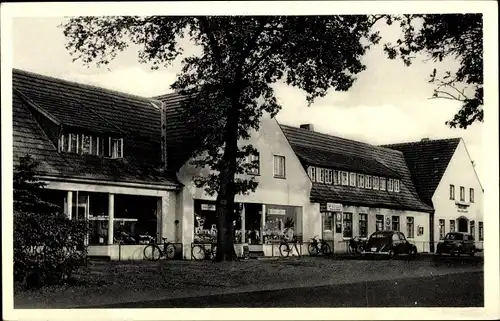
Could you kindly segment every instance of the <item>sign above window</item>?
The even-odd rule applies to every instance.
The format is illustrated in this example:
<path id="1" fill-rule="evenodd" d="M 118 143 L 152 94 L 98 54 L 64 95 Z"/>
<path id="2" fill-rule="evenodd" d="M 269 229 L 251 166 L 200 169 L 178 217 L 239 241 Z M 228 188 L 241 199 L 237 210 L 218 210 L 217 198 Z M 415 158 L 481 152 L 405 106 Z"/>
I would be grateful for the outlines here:
<path id="1" fill-rule="evenodd" d="M 267 212 L 268 215 L 286 215 L 286 210 L 284 209 L 275 209 L 269 208 Z"/>
<path id="2" fill-rule="evenodd" d="M 214 204 L 201 204 L 201 210 L 206 211 L 216 211 L 216 205 Z"/>
<path id="3" fill-rule="evenodd" d="M 327 211 L 336 212 L 342 212 L 343 210 L 343 205 L 339 203 L 327 203 L 326 206 Z"/>

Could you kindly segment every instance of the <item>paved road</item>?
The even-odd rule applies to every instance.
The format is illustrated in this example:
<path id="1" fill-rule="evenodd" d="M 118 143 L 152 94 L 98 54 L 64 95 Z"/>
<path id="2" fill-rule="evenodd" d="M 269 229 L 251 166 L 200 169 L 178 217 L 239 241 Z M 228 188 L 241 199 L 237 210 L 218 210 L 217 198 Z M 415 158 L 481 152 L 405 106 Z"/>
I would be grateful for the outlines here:
<path id="1" fill-rule="evenodd" d="M 208 308 L 241 307 L 267 308 L 272 307 L 479 307 L 484 306 L 483 272 L 467 272 L 465 273 L 444 275 L 440 276 L 355 283 L 329 286 L 243 293 L 238 294 L 218 295 L 177 299 L 148 301 L 102 306 L 95 308 Z"/>

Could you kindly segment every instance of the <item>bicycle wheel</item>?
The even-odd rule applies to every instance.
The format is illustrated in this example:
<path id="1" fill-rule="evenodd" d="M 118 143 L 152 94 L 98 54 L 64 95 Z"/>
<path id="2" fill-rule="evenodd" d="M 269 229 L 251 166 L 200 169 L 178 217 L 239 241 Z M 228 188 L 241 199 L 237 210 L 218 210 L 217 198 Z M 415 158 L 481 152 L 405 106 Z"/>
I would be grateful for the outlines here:
<path id="1" fill-rule="evenodd" d="M 167 259 L 172 259 L 174 258 L 176 253 L 176 249 L 174 245 L 175 244 L 169 243 L 168 242 L 165 246 L 165 255 Z"/>
<path id="2" fill-rule="evenodd" d="M 282 257 L 288 257 L 290 253 L 290 248 L 288 244 L 284 243 L 280 244 L 279 250 Z"/>
<path id="3" fill-rule="evenodd" d="M 318 255 L 318 248 L 317 246 L 313 244 L 309 244 L 308 247 L 308 251 L 310 256 L 314 256 Z"/>
<path id="4" fill-rule="evenodd" d="M 198 261 L 203 260 L 205 257 L 205 249 L 203 245 L 196 245 L 192 247 L 192 258 Z"/>
<path id="5" fill-rule="evenodd" d="M 331 248 L 328 243 L 323 243 L 321 247 L 321 251 L 324 255 L 328 255 L 332 254 Z"/>
<path id="6" fill-rule="evenodd" d="M 152 261 L 156 261 L 159 260 L 162 255 L 161 249 L 155 244 L 148 244 L 144 249 L 144 257 L 148 260 Z"/>

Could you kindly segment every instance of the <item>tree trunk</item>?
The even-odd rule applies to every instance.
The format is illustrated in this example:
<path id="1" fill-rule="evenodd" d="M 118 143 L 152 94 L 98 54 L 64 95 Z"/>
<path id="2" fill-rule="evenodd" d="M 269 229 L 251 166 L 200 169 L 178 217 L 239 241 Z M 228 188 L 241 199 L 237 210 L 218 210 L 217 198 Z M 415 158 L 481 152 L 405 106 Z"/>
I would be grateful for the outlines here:
<path id="1" fill-rule="evenodd" d="M 237 168 L 238 134 L 239 108 L 237 98 L 232 100 L 232 106 L 228 108 L 224 135 L 225 145 L 224 153 L 222 159 L 224 165 L 219 175 L 219 189 L 217 199 L 217 244 L 216 261 L 233 261 L 234 245 L 232 236 L 235 204 L 234 202 L 235 192 L 235 183 L 234 181 Z"/>

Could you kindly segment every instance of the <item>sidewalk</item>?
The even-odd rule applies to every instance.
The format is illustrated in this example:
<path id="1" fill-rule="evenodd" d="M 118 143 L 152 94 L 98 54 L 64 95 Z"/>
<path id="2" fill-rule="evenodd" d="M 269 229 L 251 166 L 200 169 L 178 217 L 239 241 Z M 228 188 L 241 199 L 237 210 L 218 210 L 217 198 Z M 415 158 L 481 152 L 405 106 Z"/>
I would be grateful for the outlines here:
<path id="1" fill-rule="evenodd" d="M 388 261 L 384 260 L 336 260 L 321 258 L 302 257 L 273 260 L 248 260 L 240 262 L 230 262 L 216 263 L 208 261 L 199 262 L 189 261 L 171 261 L 149 262 L 145 261 L 129 262 L 99 262 L 82 270 L 76 277 L 78 284 L 73 286 L 63 286 L 47 288 L 39 291 L 16 293 L 15 298 L 15 308 L 59 308 L 82 307 L 140 301 L 247 292 L 328 285 L 423 276 L 432 276 L 472 271 L 482 271 L 482 265 L 462 265 L 452 266 L 446 265 L 434 266 L 426 260 L 407 261 L 403 260 Z"/>

